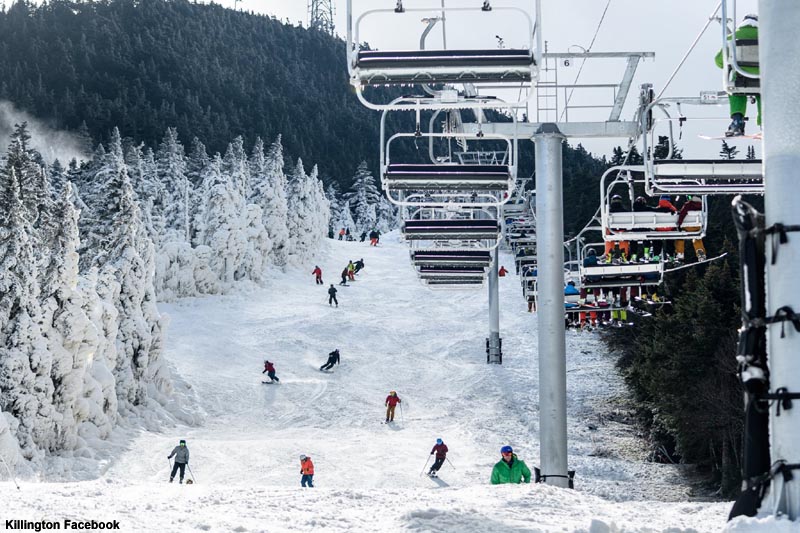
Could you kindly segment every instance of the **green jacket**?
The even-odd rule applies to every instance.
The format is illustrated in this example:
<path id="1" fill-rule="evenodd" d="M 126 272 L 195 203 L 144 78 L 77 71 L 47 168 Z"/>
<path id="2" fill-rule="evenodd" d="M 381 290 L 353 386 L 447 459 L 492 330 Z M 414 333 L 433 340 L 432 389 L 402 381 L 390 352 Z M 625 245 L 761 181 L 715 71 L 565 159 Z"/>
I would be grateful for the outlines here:
<path id="1" fill-rule="evenodd" d="M 491 484 L 504 484 L 511 483 L 520 484 L 524 479 L 524 483 L 530 483 L 531 475 L 531 471 L 523 461 L 518 459 L 516 454 L 512 454 L 513 459 L 510 464 L 501 459 L 494 467 L 491 476 Z"/>
<path id="2" fill-rule="evenodd" d="M 735 39 L 739 39 L 758 40 L 758 28 L 751 26 L 741 26 L 735 33 Z M 718 68 L 723 68 L 723 50 L 720 50 L 715 58 L 715 62 Z M 746 72 L 753 74 L 759 74 L 759 67 L 740 67 Z"/>

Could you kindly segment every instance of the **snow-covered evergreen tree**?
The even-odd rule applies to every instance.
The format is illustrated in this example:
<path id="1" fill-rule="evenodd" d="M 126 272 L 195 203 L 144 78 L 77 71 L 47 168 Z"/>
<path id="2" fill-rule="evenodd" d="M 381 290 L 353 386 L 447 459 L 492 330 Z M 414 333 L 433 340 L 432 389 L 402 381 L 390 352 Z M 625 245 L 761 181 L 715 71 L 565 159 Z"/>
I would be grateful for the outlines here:
<path id="1" fill-rule="evenodd" d="M 223 159 L 223 171 L 228 177 L 232 191 L 236 196 L 236 200 L 243 209 L 247 200 L 250 195 L 250 188 L 251 184 L 250 169 L 246 152 L 245 151 L 242 137 L 240 135 L 229 144 Z"/>
<path id="2" fill-rule="evenodd" d="M 397 228 L 399 224 L 397 208 L 384 196 L 382 195 L 376 208 L 377 220 L 377 229 L 382 233 L 387 233 Z"/>
<path id="3" fill-rule="evenodd" d="M 263 156 L 263 143 L 258 139 L 252 155 L 250 163 L 253 185 L 253 190 L 251 196 L 251 202 L 262 207 L 263 222 L 272 245 L 270 257 L 273 263 L 279 266 L 283 266 L 287 263 L 289 240 L 289 233 L 287 225 L 288 214 L 287 187 L 287 182 L 284 170 L 283 149 L 280 135 Z"/>
<path id="4" fill-rule="evenodd" d="M 32 459 L 40 448 L 54 448 L 56 439 L 56 424 L 60 417 L 52 406 L 53 383 L 50 377 L 51 359 L 41 327 L 41 314 L 34 236 L 34 230 L 19 194 L 20 188 L 14 166 L 4 168 L 4 185 L 0 199 L 0 410 L 13 418 L 18 443 L 25 458 Z"/>
<path id="5" fill-rule="evenodd" d="M 164 211 L 164 217 L 167 230 L 166 240 L 171 241 L 190 242 L 190 185 L 187 175 L 187 163 L 184 154 L 184 149 L 178 138 L 178 134 L 176 128 L 168 128 L 156 154 L 156 161 L 158 177 L 166 192 Z"/>
<path id="6" fill-rule="evenodd" d="M 224 285 L 229 286 L 237 280 L 236 275 L 238 267 L 242 264 L 247 245 L 242 225 L 241 206 L 241 198 L 236 187 L 222 170 L 223 162 L 218 153 L 207 167 L 204 177 L 209 196 L 206 203 L 204 242 L 213 251 L 210 267 Z"/>
<path id="7" fill-rule="evenodd" d="M 381 196 L 375 184 L 375 180 L 370 171 L 366 161 L 362 161 L 357 168 L 350 191 L 344 195 L 345 200 L 349 200 L 356 226 L 354 233 L 359 233 L 363 231 L 370 231 L 376 227 L 376 218 L 375 207 L 380 201 Z"/>
<path id="8" fill-rule="evenodd" d="M 146 404 L 150 398 L 162 399 L 162 395 L 170 390 L 167 369 L 161 357 L 164 324 L 157 310 L 154 285 L 155 270 L 153 245 L 142 223 L 139 209 L 126 169 L 123 168 L 115 181 L 118 185 L 119 193 L 114 195 L 117 204 L 110 207 L 115 210 L 112 229 L 101 263 L 101 278 L 116 281 L 118 289 L 110 291 L 119 314 L 119 321 L 117 341 L 117 363 L 114 370 L 117 396 L 120 402 L 120 408 Z"/>

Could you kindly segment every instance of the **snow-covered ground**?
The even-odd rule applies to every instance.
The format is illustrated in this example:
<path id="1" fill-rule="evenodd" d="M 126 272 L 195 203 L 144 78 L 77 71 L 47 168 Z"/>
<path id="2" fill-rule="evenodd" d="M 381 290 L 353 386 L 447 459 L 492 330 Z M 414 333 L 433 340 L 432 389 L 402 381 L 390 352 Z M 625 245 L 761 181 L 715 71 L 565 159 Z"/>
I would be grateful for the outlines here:
<path id="1" fill-rule="evenodd" d="M 328 242 L 319 260 L 327 284 L 316 286 L 310 273 L 314 265 L 287 273 L 272 273 L 267 287 L 244 290 L 233 296 L 187 300 L 161 307 L 171 318 L 166 352 L 184 405 L 194 406 L 198 422 L 195 426 L 170 426 L 159 432 L 130 427 L 118 429 L 93 480 L 69 481 L 87 476 L 84 462 L 79 475 L 70 473 L 71 460 L 60 460 L 60 475 L 43 481 L 22 480 L 20 492 L 0 477 L 0 520 L 118 519 L 123 531 L 410 531 L 709 532 L 724 529 L 730 503 L 693 502 L 679 466 L 645 463 L 646 451 L 630 425 L 618 421 L 617 410 L 626 396 L 612 359 L 594 333 L 567 332 L 570 467 L 576 469 L 576 491 L 538 485 L 491 486 L 488 477 L 503 445 L 510 444 L 529 467 L 538 463 L 537 322 L 526 310 L 515 276 L 500 279 L 504 365 L 485 364 L 484 342 L 488 329 L 486 290 L 431 290 L 418 283 L 409 262 L 407 248 L 390 235 L 375 249 L 364 243 Z M 188 440 L 195 485 L 168 484 L 168 454 L 181 437 Z M 438 480 L 420 475 L 437 436 L 451 449 Z M 349 287 L 338 287 L 338 275 L 349 260 L 364 257 L 366 268 Z M 394 424 L 383 425 L 385 396 L 394 389 L 404 401 Z M 301 489 L 299 454 L 311 455 L 316 467 L 313 489 Z M 261 372 L 266 357 L 275 363 L 280 385 L 263 385 Z M 341 351 L 342 364 L 326 375 L 317 369 L 335 347 Z M 328 307 L 327 288 L 332 281 L 339 290 L 339 308 Z M 741 521 L 733 531 L 752 531 L 754 521 Z M 777 531 L 781 524 L 772 520 L 765 530 Z M 798 531 L 784 522 L 781 531 Z"/>

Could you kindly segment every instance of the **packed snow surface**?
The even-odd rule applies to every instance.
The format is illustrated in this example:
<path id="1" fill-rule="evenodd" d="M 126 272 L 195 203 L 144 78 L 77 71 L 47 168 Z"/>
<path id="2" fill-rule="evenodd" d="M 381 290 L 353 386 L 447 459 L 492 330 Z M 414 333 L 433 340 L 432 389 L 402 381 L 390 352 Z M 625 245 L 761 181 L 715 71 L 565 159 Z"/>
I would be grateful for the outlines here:
<path id="1" fill-rule="evenodd" d="M 537 334 L 535 315 L 527 313 L 516 276 L 500 278 L 504 365 L 487 365 L 484 349 L 488 328 L 487 289 L 431 290 L 419 283 L 409 262 L 407 247 L 389 234 L 376 249 L 366 243 L 327 241 L 316 263 L 323 268 L 325 286 L 314 285 L 311 264 L 285 272 L 271 272 L 265 287 L 250 287 L 232 296 L 185 300 L 160 308 L 171 317 L 165 355 L 176 378 L 176 401 L 195 413 L 196 425 L 179 427 L 167 421 L 159 432 L 129 424 L 116 430 L 105 453 L 108 458 L 91 470 L 80 457 L 54 459 L 46 475 L 20 480 L 21 490 L 0 476 L 0 520 L 118 520 L 123 531 L 350 531 L 491 532 L 509 531 L 610 532 L 709 532 L 723 530 L 730 504 L 693 501 L 681 466 L 646 463 L 647 449 L 625 417 L 625 391 L 610 356 L 596 334 L 567 331 L 569 466 L 577 471 L 574 491 L 540 484 L 492 486 L 488 480 L 501 446 L 509 444 L 530 467 L 539 463 Z M 168 454 L 182 437 L 189 443 L 192 485 L 169 484 Z M 451 450 L 437 480 L 421 475 L 436 438 L 442 438 Z M 794 525 L 774 519 L 736 521 L 730 531 L 799 531 Z M 339 287 L 339 274 L 349 260 L 365 259 L 366 267 L 348 287 Z M 313 490 L 300 488 L 300 453 L 312 457 L 316 471 Z M 403 399 L 394 423 L 384 424 L 384 400 L 391 389 Z M 263 359 L 273 360 L 281 384 L 262 384 Z M 341 364 L 328 374 L 318 370 L 335 347 L 341 351 Z M 327 305 L 329 283 L 337 283 L 339 308 Z M 511 256 L 501 256 L 501 263 L 512 266 Z"/>

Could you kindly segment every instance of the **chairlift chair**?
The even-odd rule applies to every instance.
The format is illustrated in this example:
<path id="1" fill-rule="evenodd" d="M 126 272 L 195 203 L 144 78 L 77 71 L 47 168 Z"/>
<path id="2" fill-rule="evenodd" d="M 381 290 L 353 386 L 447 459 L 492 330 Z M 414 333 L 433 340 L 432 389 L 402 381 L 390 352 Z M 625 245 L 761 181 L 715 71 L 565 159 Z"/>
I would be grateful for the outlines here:
<path id="1" fill-rule="evenodd" d="M 676 159 L 673 156 L 673 124 L 687 120 L 684 116 L 672 117 L 667 109 L 670 105 L 706 106 L 718 105 L 722 102 L 716 93 L 701 93 L 701 97 L 670 97 L 651 101 L 645 108 L 640 121 L 643 144 L 644 164 L 627 166 L 626 171 L 636 174 L 643 173 L 645 191 L 652 196 L 660 194 L 734 195 L 739 194 L 764 194 L 764 188 L 762 160 L 740 160 Z M 665 159 L 655 159 L 652 152 L 655 145 L 656 127 L 660 122 L 666 122 L 670 128 L 667 137 L 669 142 L 668 153 Z M 653 112 L 657 108 L 663 113 L 664 117 L 653 118 Z M 697 120 L 728 120 L 706 118 Z"/>
<path id="2" fill-rule="evenodd" d="M 492 257 L 490 252 L 482 250 L 460 250 L 438 249 L 426 249 L 424 250 L 415 250 L 411 252 L 412 262 L 417 267 L 434 267 L 447 266 L 473 268 L 488 268 L 492 263 Z"/>
<path id="3" fill-rule="evenodd" d="M 541 51 L 534 52 L 534 37 L 537 27 L 526 10 L 514 7 L 496 7 L 493 11 L 506 12 L 527 22 L 527 48 L 511 49 L 425 49 L 424 36 L 417 49 L 391 50 L 361 50 L 361 24 L 377 14 L 410 13 L 427 13 L 434 17 L 444 17 L 446 12 L 474 12 L 478 17 L 483 10 L 479 7 L 446 7 L 439 5 L 417 8 L 405 8 L 400 11 L 391 7 L 367 10 L 354 19 L 352 0 L 347 0 L 347 16 L 348 70 L 351 82 L 364 106 L 374 109 L 386 109 L 396 104 L 379 104 L 367 100 L 363 93 L 364 88 L 371 85 L 413 84 L 417 85 L 497 83 L 530 83 L 538 78 L 538 65 L 541 61 Z M 525 101 L 530 98 L 533 91 L 527 91 Z M 487 106 L 476 101 L 475 106 Z"/>

